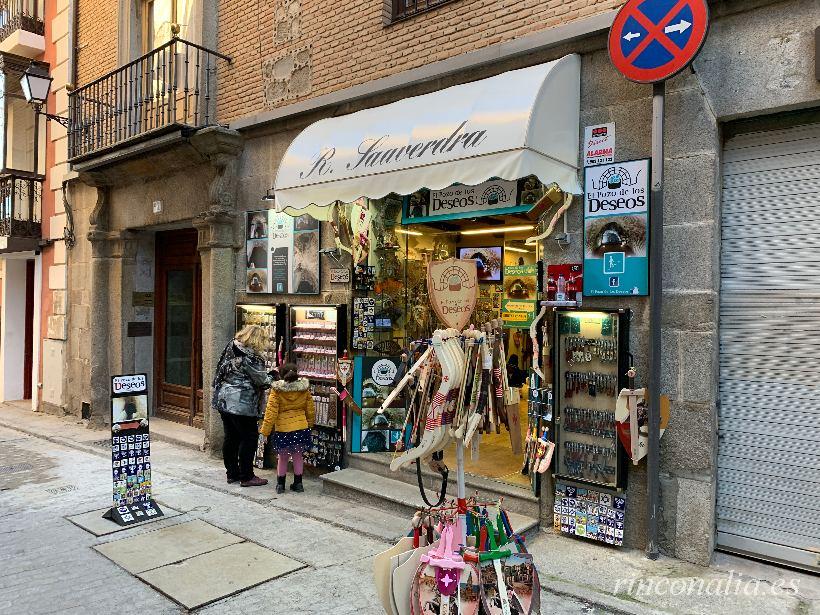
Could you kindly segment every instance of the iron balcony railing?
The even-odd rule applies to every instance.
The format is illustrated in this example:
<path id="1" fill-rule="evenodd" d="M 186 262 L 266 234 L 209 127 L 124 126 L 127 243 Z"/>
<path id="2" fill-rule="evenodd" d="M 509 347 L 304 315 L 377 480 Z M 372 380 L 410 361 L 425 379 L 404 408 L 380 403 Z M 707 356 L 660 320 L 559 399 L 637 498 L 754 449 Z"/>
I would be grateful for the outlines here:
<path id="1" fill-rule="evenodd" d="M 0 41 L 4 40 L 17 30 L 22 30 L 39 35 L 44 35 L 43 8 L 40 0 L 0 0 Z"/>
<path id="2" fill-rule="evenodd" d="M 436 8 L 442 5 L 454 1 L 452 0 L 392 0 L 392 22 L 404 20 L 413 16 Z"/>
<path id="3" fill-rule="evenodd" d="M 0 236 L 30 238 L 41 238 L 41 215 L 42 195 L 44 176 L 18 171 L 10 171 L 0 174 Z"/>
<path id="4" fill-rule="evenodd" d="M 134 139 L 174 127 L 201 128 L 215 123 L 215 105 L 217 60 L 222 60 L 231 63 L 231 58 L 182 39 L 174 38 L 169 42 L 125 65 L 69 93 L 69 157 L 72 161 L 100 153 Z"/>

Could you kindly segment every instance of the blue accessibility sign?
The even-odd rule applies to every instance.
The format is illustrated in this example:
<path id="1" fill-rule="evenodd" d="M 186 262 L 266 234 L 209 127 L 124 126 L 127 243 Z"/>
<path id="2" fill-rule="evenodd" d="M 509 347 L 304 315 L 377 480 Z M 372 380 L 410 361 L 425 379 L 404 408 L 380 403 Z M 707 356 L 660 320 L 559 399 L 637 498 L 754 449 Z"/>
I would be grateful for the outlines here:
<path id="1" fill-rule="evenodd" d="M 629 0 L 617 14 L 609 33 L 609 53 L 614 66 L 630 80 L 642 83 L 652 83 L 665 80 L 683 70 L 696 56 L 706 39 L 709 21 L 709 15 L 706 0 Z"/>

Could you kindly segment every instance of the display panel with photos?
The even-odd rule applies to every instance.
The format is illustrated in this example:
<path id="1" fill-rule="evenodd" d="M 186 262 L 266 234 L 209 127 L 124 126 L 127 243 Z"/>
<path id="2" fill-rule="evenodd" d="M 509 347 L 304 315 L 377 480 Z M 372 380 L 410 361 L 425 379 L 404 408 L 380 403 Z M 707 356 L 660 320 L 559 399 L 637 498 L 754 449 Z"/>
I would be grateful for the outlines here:
<path id="1" fill-rule="evenodd" d="M 401 357 L 358 357 L 356 361 L 356 373 L 362 375 L 357 378 L 359 385 L 359 398 L 362 409 L 361 428 L 354 431 L 354 440 L 359 446 L 358 450 L 354 448 L 354 452 L 395 452 L 401 436 L 406 416 L 405 398 L 403 393 L 397 396 L 383 412 L 379 412 L 380 407 L 394 389 L 396 380 L 402 369 Z"/>
<path id="2" fill-rule="evenodd" d="M 319 264 L 320 232 L 320 222 L 308 215 L 295 217 L 272 210 L 246 212 L 246 289 L 248 293 L 296 294 L 314 295 L 320 292 L 320 268 Z"/>

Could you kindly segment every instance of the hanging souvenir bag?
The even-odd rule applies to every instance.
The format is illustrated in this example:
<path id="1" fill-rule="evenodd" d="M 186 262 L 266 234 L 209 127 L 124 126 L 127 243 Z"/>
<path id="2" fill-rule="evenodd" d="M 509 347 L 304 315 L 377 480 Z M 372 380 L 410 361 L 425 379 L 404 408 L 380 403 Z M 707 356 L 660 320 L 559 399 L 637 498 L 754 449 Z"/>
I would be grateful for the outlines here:
<path id="1" fill-rule="evenodd" d="M 525 552 L 523 541 L 515 535 L 509 537 L 508 532 L 509 521 L 504 519 L 504 513 L 500 512 L 495 526 L 488 519 L 482 530 L 482 536 L 486 536 L 485 548 L 478 553 L 482 598 L 483 612 L 489 615 L 537 615 L 540 611 L 540 585 L 535 567 L 531 555 Z"/>

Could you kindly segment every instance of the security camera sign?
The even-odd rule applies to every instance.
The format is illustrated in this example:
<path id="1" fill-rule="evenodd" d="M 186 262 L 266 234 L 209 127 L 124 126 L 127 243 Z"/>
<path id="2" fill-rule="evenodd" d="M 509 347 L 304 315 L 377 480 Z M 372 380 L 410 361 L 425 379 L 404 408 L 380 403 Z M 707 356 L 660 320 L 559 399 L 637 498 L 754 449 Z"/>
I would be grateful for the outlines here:
<path id="1" fill-rule="evenodd" d="M 650 199 L 650 169 L 649 160 L 645 159 L 589 167 L 585 169 L 584 224 L 584 296 L 634 295 L 644 296 L 649 294 L 648 281 L 648 222 Z"/>

